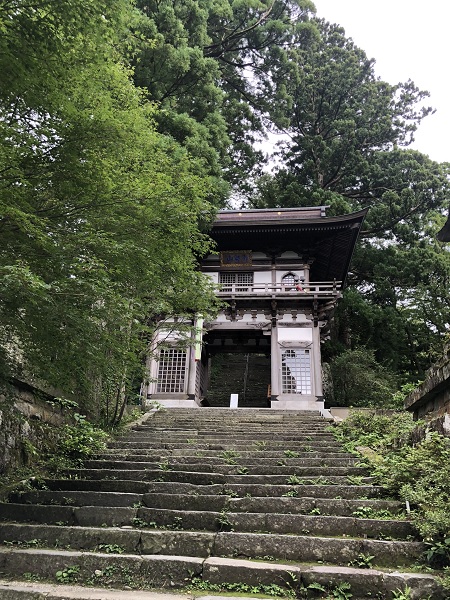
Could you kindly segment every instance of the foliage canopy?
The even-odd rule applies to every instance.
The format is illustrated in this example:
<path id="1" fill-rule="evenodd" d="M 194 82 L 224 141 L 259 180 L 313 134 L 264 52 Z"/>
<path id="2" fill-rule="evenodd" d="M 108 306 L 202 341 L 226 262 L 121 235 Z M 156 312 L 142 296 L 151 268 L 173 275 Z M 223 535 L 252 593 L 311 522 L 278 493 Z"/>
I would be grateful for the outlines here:
<path id="1" fill-rule="evenodd" d="M 0 0 L 0 162 L 0 230 L 3 242 L 0 251 L 0 347 L 5 369 L 21 362 L 29 372 L 68 393 L 83 394 L 94 413 L 106 412 L 113 421 L 120 413 L 120 402 L 139 379 L 142 355 L 156 318 L 165 314 L 206 314 L 215 307 L 212 290 L 196 270 L 196 257 L 208 251 L 210 243 L 205 233 L 216 208 L 225 204 L 230 191 L 251 207 L 328 205 L 329 216 L 371 207 L 354 261 L 345 298 L 337 310 L 332 339 L 324 354 L 338 372 L 340 361 L 351 361 L 353 371 L 365 375 L 363 385 L 377 396 L 371 382 L 383 380 L 393 386 L 422 377 L 449 330 L 450 253 L 435 238 L 445 220 L 444 207 L 448 202 L 448 168 L 407 147 L 421 121 L 433 110 L 424 104 L 428 95 L 410 81 L 393 85 L 376 78 L 374 64 L 340 27 L 314 17 L 314 5 L 308 0 L 135 0 L 31 0 L 25 3 Z M 264 172 L 265 158 L 257 144 L 269 131 L 283 134 L 272 173 Z"/>
<path id="2" fill-rule="evenodd" d="M 382 81 L 374 74 L 374 62 L 348 38 L 339 26 L 315 19 L 314 23 L 319 34 L 306 45 L 294 44 L 287 52 L 287 59 L 274 73 L 272 84 L 275 101 L 272 116 L 273 127 L 285 135 L 279 146 L 278 162 L 271 174 L 265 174 L 256 181 L 256 194 L 250 201 L 256 207 L 283 207 L 317 205 L 329 205 L 328 214 L 335 215 L 370 207 L 348 279 L 349 287 L 337 311 L 332 338 L 324 353 L 327 359 L 335 362 L 333 370 L 341 373 L 342 361 L 347 360 L 352 371 L 359 370 L 363 387 L 370 388 L 373 382 L 397 385 L 420 378 L 438 353 L 450 328 L 448 293 L 450 281 L 450 255 L 447 248 L 436 241 L 437 232 L 444 223 L 449 194 L 448 165 L 436 163 L 420 153 L 407 148 L 420 122 L 433 110 L 423 105 L 428 94 L 417 89 L 411 80 L 394 86 Z M 339 386 L 337 395 L 347 403 L 346 392 Z"/>
<path id="3" fill-rule="evenodd" d="M 9 3 L 2 2 L 3 51 L 0 67 L 6 75 L 0 98 L 1 158 L 0 190 L 2 247 L 0 251 L 1 320 L 0 341 L 6 363 L 17 369 L 19 362 L 28 374 L 62 390 L 80 396 L 95 415 L 106 411 L 109 419 L 116 419 L 124 393 L 138 376 L 153 318 L 164 313 L 193 315 L 197 310 L 207 314 L 214 304 L 211 286 L 196 270 L 196 257 L 210 248 L 208 239 L 200 230 L 201 223 L 209 219 L 214 210 L 209 201 L 214 185 L 202 161 L 193 157 L 172 138 L 155 130 L 156 109 L 132 82 L 127 57 L 133 51 L 131 26 L 141 18 L 127 1 L 95 2 L 30 2 L 17 10 Z"/>

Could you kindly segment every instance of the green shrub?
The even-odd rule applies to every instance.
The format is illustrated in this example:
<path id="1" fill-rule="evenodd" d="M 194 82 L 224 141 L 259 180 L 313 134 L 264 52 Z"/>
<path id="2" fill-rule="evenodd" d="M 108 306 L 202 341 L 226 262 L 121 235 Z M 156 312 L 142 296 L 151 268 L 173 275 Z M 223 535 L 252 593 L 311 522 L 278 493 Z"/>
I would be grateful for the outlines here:
<path id="1" fill-rule="evenodd" d="M 108 434 L 103 430 L 96 427 L 87 420 L 85 416 L 78 413 L 73 414 L 74 425 L 65 424 L 59 431 L 59 435 L 54 448 L 49 449 L 48 456 L 47 465 L 50 470 L 57 472 L 68 468 L 80 466 L 84 460 L 94 456 L 104 449 Z"/>
<path id="2" fill-rule="evenodd" d="M 334 388 L 335 402 L 340 406 L 362 406 L 366 407 L 393 406 L 391 390 L 397 387 L 396 375 L 376 361 L 373 349 L 362 347 L 354 349 L 348 349 L 331 360 L 330 366 Z"/>
<path id="3" fill-rule="evenodd" d="M 333 431 L 334 435 L 344 445 L 346 449 L 353 452 L 357 446 L 366 446 L 376 451 L 384 452 L 387 449 L 400 446 L 408 441 L 411 433 L 417 424 L 413 421 L 412 417 L 409 413 L 401 412 L 388 415 L 376 415 L 372 413 L 362 412 L 355 411 L 346 419 L 339 424 Z"/>
<path id="4" fill-rule="evenodd" d="M 450 564 L 450 512 L 448 508 L 450 496 L 450 440 L 435 432 L 428 433 L 422 441 L 414 445 L 410 441 L 413 437 L 412 433 L 416 426 L 423 428 L 423 424 L 413 423 L 409 414 L 395 414 L 391 416 L 381 416 L 355 413 L 335 428 L 335 435 L 351 452 L 360 447 L 370 447 L 374 454 L 364 452 L 369 468 L 377 483 L 382 485 L 405 502 L 409 503 L 412 510 L 411 519 L 428 547 L 424 557 L 432 566 L 441 567 Z"/>

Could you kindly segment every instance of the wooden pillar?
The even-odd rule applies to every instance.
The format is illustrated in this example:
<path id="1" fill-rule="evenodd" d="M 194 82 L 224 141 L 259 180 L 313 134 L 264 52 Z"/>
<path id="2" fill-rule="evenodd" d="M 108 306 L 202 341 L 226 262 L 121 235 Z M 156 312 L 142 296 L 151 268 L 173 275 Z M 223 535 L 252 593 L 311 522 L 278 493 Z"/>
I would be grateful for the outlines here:
<path id="1" fill-rule="evenodd" d="M 197 368 L 197 363 L 195 360 L 195 350 L 194 346 L 191 346 L 188 351 L 187 359 L 188 361 L 188 380 L 187 393 L 189 399 L 195 399 L 196 376 Z"/>
<path id="2" fill-rule="evenodd" d="M 280 356 L 278 342 L 278 328 L 273 326 L 272 325 L 271 334 L 271 401 L 277 400 L 280 393 Z"/>
<path id="3" fill-rule="evenodd" d="M 313 344 L 312 349 L 313 347 L 312 358 L 313 362 L 312 367 L 312 391 L 315 396 L 323 397 L 322 375 L 321 360 L 320 337 L 320 327 L 313 327 L 312 330 Z"/>

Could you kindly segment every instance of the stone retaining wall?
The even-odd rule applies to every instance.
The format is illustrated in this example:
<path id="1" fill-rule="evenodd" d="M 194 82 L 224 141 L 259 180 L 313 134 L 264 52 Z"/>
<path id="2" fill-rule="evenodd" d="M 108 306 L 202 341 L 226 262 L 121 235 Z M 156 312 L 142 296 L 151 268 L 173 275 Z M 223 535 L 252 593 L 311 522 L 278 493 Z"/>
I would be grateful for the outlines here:
<path id="1" fill-rule="evenodd" d="M 447 345 L 444 350 L 443 356 L 436 364 L 431 367 L 427 373 L 425 381 L 408 396 L 405 400 L 405 409 L 412 412 L 415 420 L 424 419 L 427 423 L 423 430 L 431 430 L 436 431 L 450 438 L 450 345 Z"/>
<path id="2" fill-rule="evenodd" d="M 0 394 L 0 475 L 11 474 L 16 470 L 28 465 L 39 456 L 45 446 L 56 437 L 58 428 L 65 422 L 64 414 L 61 408 L 47 403 L 52 398 L 47 394 L 25 383 L 17 381 Z"/>

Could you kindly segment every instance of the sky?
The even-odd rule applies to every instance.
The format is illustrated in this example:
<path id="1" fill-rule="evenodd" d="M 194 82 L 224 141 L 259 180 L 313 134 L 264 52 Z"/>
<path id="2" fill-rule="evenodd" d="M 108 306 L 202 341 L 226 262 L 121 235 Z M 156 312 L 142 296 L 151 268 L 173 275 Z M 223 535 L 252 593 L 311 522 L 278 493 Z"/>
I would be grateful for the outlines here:
<path id="1" fill-rule="evenodd" d="M 314 0 L 318 16 L 344 27 L 347 37 L 351 37 L 357 46 L 364 50 L 368 57 L 376 59 L 375 72 L 380 78 L 392 84 L 412 79 L 419 88 L 431 92 L 426 104 L 436 109 L 436 113 L 425 118 L 415 134 L 415 142 L 411 146 L 438 162 L 450 161 L 450 0 L 430 0 L 426 2 L 415 0 Z"/>

